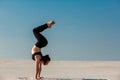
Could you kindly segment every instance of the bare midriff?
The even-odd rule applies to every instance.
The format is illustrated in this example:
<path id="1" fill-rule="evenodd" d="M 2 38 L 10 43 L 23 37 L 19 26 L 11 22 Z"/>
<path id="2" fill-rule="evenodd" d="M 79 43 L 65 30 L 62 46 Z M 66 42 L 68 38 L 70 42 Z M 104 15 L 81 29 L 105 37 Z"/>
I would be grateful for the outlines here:
<path id="1" fill-rule="evenodd" d="M 32 54 L 36 53 L 37 52 L 41 52 L 41 49 L 35 45 L 34 45 L 31 52 L 32 52 Z"/>

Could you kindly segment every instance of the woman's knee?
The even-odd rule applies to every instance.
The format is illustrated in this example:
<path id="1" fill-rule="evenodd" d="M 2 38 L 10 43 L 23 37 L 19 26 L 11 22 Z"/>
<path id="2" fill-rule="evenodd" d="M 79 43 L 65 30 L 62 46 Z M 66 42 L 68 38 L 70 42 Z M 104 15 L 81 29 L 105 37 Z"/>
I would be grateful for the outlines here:
<path id="1" fill-rule="evenodd" d="M 33 33 L 37 32 L 36 28 L 34 28 L 33 31 Z"/>

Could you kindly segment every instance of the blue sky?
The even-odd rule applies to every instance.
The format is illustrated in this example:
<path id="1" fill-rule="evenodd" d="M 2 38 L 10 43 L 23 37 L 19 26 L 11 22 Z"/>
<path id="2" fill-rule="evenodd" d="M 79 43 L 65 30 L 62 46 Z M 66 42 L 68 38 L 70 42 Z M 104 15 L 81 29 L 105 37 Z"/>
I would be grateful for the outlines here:
<path id="1" fill-rule="evenodd" d="M 120 1 L 118 0 L 0 0 L 0 58 L 21 59 L 31 59 L 31 49 L 36 42 L 36 40 L 33 35 L 32 30 L 35 27 L 45 23 L 51 20 L 55 20 L 56 24 L 50 29 L 45 30 L 42 34 L 48 39 L 48 45 L 44 48 L 42 50 L 43 55 L 48 54 L 51 56 L 52 60 L 109 60 L 107 61 L 114 60 L 120 60 Z"/>

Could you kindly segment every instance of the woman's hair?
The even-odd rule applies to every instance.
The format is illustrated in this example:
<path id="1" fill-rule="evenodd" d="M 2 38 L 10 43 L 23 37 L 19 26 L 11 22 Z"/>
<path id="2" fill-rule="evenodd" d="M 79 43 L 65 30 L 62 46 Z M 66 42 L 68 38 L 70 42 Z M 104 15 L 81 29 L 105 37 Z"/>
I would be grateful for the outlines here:
<path id="1" fill-rule="evenodd" d="M 45 64 L 49 61 L 51 60 L 49 56 L 50 55 L 45 55 L 45 57 L 44 55 L 42 59 L 44 64 Z"/>

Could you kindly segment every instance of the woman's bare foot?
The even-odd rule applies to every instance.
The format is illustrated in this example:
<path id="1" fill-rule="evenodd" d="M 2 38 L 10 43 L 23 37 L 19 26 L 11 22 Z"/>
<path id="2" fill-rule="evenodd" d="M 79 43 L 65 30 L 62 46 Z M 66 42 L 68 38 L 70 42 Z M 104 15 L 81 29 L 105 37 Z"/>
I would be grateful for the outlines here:
<path id="1" fill-rule="evenodd" d="M 53 21 L 49 21 L 48 23 L 47 21 L 48 28 L 51 28 L 53 24 L 54 26 L 55 22 Z"/>

